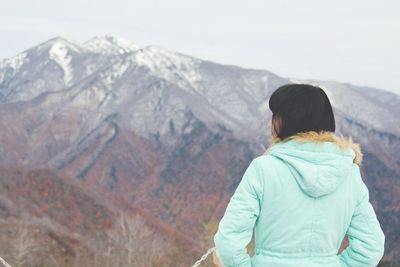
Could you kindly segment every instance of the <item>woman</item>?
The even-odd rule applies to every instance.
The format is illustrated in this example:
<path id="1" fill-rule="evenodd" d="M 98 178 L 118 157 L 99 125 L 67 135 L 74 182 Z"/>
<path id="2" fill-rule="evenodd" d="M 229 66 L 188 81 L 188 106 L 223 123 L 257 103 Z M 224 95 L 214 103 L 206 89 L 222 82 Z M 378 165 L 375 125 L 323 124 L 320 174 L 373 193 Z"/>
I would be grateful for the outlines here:
<path id="1" fill-rule="evenodd" d="M 383 256 L 385 237 L 373 208 L 369 201 L 369 192 L 361 176 L 362 152 L 358 143 L 353 143 L 352 139 L 336 135 L 334 114 L 328 97 L 321 88 L 305 84 L 289 84 L 279 88 L 270 96 L 269 107 L 273 114 L 270 124 L 272 137 L 271 144 L 264 154 L 253 159 L 247 168 L 236 190 L 230 200 L 214 237 L 215 249 L 214 257 L 222 266 L 237 267 L 312 267 L 323 266 L 332 267 L 347 266 L 351 267 L 376 266 Z M 250 258 L 246 248 L 252 237 L 255 227 L 255 254 Z M 338 251 L 346 234 L 350 245 L 338 255 Z"/>

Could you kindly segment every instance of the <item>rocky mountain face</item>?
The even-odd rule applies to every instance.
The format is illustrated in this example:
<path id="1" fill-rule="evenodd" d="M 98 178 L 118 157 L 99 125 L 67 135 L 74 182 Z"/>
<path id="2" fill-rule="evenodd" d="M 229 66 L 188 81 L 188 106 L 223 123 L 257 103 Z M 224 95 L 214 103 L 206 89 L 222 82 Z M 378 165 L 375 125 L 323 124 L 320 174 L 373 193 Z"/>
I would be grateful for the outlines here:
<path id="1" fill-rule="evenodd" d="M 41 216 L 47 216 L 52 223 L 74 229 L 71 212 L 84 217 L 88 225 L 99 223 L 102 229 L 112 229 L 114 215 L 104 216 L 111 224 L 102 223 L 93 214 L 99 205 L 113 215 L 122 210 L 137 215 L 145 221 L 149 231 L 159 232 L 167 241 L 159 241 L 160 247 L 171 246 L 192 248 L 193 254 L 181 259 L 185 266 L 190 264 L 191 258 L 214 244 L 204 238 L 204 225 L 219 220 L 246 167 L 252 158 L 263 153 L 270 139 L 267 123 L 271 115 L 268 106 L 269 97 L 278 86 L 296 81 L 281 77 L 265 70 L 247 69 L 199 59 L 154 46 L 140 47 L 126 40 L 107 35 L 94 37 L 83 44 L 57 37 L 0 62 L 0 163 L 5 168 L 15 168 L 23 173 L 45 170 L 59 176 L 58 181 L 73 185 L 83 196 L 93 200 L 89 210 L 79 210 L 80 204 L 69 205 L 54 213 L 47 206 L 57 198 L 30 198 L 41 191 L 36 187 L 28 187 L 22 194 L 44 208 Z M 362 172 L 370 191 L 370 197 L 387 237 L 385 260 L 400 260 L 400 218 L 400 96 L 382 90 L 329 81 L 302 80 L 323 87 L 331 99 L 336 118 L 338 133 L 352 136 L 355 141 L 360 143 L 365 156 Z M 0 205 L 8 205 L 9 210 L 29 210 L 29 216 L 38 217 L 31 209 L 28 201 L 20 201 L 18 194 L 2 194 Z M 56 187 L 51 179 L 43 181 L 32 175 L 32 182 L 45 183 L 50 191 Z M 1 213 L 3 219 L 16 218 L 23 221 L 21 213 L 9 213 Z M 19 187 L 2 182 L 2 191 L 11 192 Z M 70 191 L 62 187 L 59 192 L 66 197 Z M 28 182 L 25 175 L 15 179 Z M 66 205 L 62 197 L 58 205 Z"/>

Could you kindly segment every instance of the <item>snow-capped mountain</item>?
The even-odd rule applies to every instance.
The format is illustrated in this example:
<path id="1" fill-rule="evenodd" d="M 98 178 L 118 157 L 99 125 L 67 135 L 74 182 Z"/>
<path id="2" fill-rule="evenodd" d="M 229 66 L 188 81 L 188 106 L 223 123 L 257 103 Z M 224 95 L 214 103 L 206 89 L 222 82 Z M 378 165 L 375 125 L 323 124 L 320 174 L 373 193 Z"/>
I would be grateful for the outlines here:
<path id="1" fill-rule="evenodd" d="M 133 100 L 125 98 L 134 96 L 128 87 L 141 89 L 141 83 L 132 79 L 140 72 L 146 73 L 142 80 L 152 77 L 162 83 L 178 87 L 191 97 L 191 107 L 197 116 L 210 123 L 217 121 L 240 134 L 240 129 L 246 125 L 256 125 L 265 115 L 267 108 L 266 104 L 271 91 L 279 85 L 288 82 L 303 82 L 299 80 L 288 80 L 267 71 L 246 69 L 218 64 L 166 50 L 156 46 L 149 46 L 141 48 L 129 41 L 109 35 L 93 37 L 81 45 L 61 37 L 54 38 L 22 53 L 0 62 L 0 100 L 8 103 L 29 100 L 45 92 L 54 92 L 75 86 L 84 87 L 92 91 L 91 96 L 100 99 L 111 92 L 115 100 L 129 103 Z M 349 117 L 371 127 L 399 135 L 400 118 L 392 116 L 393 112 L 399 112 L 400 101 L 398 95 L 380 90 L 329 81 L 304 81 L 322 85 L 329 95 L 335 109 L 344 113 Z M 96 89 L 92 88 L 93 83 L 97 83 Z M 173 89 L 172 94 L 179 91 Z"/>
<path id="2" fill-rule="evenodd" d="M 137 47 L 134 43 L 109 35 L 94 37 L 82 44 L 60 37 L 54 38 L 10 58 L 0 61 L 0 161 L 6 165 L 22 165 L 26 168 L 55 168 L 66 175 L 79 178 L 95 191 L 105 192 L 134 202 L 183 233 L 198 236 L 202 235 L 200 222 L 220 216 L 249 159 L 263 152 L 270 138 L 267 124 L 269 117 L 268 100 L 273 91 L 281 85 L 294 82 L 306 82 L 323 86 L 334 106 L 338 132 L 360 142 L 365 153 L 365 178 L 371 188 L 371 198 L 385 224 L 389 247 L 387 259 L 393 259 L 397 251 L 394 244 L 400 241 L 397 205 L 400 201 L 398 194 L 400 170 L 400 97 L 396 94 L 377 89 L 330 81 L 298 80 L 281 77 L 267 70 L 247 69 L 200 59 L 154 46 Z"/>

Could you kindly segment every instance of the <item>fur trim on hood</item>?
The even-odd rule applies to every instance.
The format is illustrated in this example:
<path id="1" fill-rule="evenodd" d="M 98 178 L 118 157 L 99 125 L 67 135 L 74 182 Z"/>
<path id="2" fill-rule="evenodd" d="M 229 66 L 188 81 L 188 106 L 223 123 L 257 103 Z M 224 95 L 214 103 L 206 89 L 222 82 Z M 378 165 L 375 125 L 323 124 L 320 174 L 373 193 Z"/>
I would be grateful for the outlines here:
<path id="1" fill-rule="evenodd" d="M 337 135 L 333 132 L 329 131 L 322 131 L 318 132 L 314 131 L 310 131 L 304 132 L 297 133 L 282 140 L 278 137 L 273 137 L 270 145 L 264 153 L 265 155 L 268 151 L 274 144 L 292 139 L 295 139 L 300 142 L 315 142 L 319 143 L 328 141 L 329 142 L 333 142 L 339 146 L 342 149 L 352 148 L 355 153 L 355 157 L 353 161 L 357 165 L 361 166 L 363 158 L 363 154 L 360 147 L 360 144 L 353 142 L 352 137 L 346 137 Z"/>

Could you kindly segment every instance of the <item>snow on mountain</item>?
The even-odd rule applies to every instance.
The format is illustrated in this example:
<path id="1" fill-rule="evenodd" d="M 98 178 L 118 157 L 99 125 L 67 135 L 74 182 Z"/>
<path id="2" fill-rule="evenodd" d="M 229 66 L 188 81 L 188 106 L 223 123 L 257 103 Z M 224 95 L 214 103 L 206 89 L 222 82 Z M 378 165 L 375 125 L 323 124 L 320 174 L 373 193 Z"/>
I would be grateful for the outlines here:
<path id="1" fill-rule="evenodd" d="M 128 40 L 107 34 L 102 36 L 96 36 L 83 43 L 83 48 L 90 50 L 91 52 L 105 54 L 120 55 L 132 52 L 140 48 L 139 46 Z"/>
<path id="2" fill-rule="evenodd" d="M 49 51 L 49 53 L 50 59 L 55 60 L 59 65 L 62 69 L 64 74 L 64 81 L 65 85 L 69 85 L 69 84 L 73 78 L 73 72 L 71 66 L 71 55 L 69 55 L 68 51 L 68 47 L 66 47 L 62 42 L 58 42 L 53 45 Z"/>
<path id="3" fill-rule="evenodd" d="M 75 52 L 77 53 L 81 53 L 82 49 L 80 45 L 75 40 L 66 38 L 61 36 L 57 36 L 55 37 L 50 39 L 44 42 L 43 42 L 36 46 L 28 50 L 30 50 L 43 51 L 43 50 L 48 51 L 48 49 L 54 46 L 54 45 L 61 46 L 65 47 L 66 50 L 70 50 Z"/>
<path id="4" fill-rule="evenodd" d="M 9 68 L 11 68 L 13 73 L 17 72 L 24 63 L 28 60 L 29 60 L 27 57 L 27 53 L 24 52 L 10 58 L 5 59 L 1 61 L 0 62 L 0 69 Z M 0 81 L 1 81 L 5 78 L 1 76 L 0 77 Z M 2 74 L 4 75 L 4 71 Z"/>
<path id="5" fill-rule="evenodd" d="M 164 78 L 168 80 L 173 80 L 179 78 L 183 79 L 190 84 L 194 84 L 201 79 L 201 76 L 196 72 L 196 68 L 202 61 L 199 59 L 191 57 L 178 53 L 169 51 L 158 46 L 148 46 L 136 52 L 134 55 L 135 60 L 138 65 L 142 65 L 148 67 L 152 72 L 160 74 L 160 77 Z M 183 77 L 179 77 L 180 74 Z"/>

